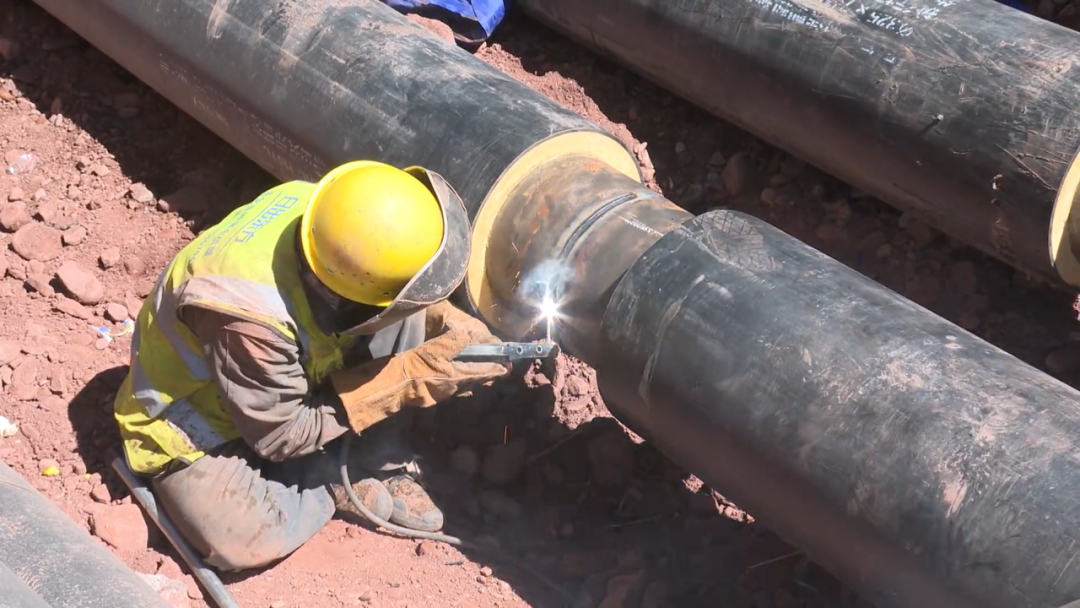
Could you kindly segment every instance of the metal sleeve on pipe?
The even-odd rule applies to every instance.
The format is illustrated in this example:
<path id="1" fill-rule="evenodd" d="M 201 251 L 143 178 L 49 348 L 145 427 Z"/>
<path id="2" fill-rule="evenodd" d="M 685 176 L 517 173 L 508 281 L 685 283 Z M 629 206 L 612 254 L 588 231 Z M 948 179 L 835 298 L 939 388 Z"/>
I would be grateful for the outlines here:
<path id="1" fill-rule="evenodd" d="M 681 96 L 862 189 L 1015 266 L 1073 286 L 1080 286 L 1080 226 L 1070 222 L 1080 176 L 1076 155 L 1080 145 L 1080 83 L 1072 69 L 1080 52 L 1080 35 L 992 0 L 549 0 L 518 0 L 518 5 L 531 16 L 608 55 Z"/>
<path id="2" fill-rule="evenodd" d="M 614 414 L 659 447 L 881 606 L 1049 608 L 1080 598 L 1080 496 L 1076 446 L 1080 444 L 1080 393 L 755 218 L 729 210 L 699 216 L 659 240 L 632 266 L 613 293 L 602 323 L 601 351 L 594 361 L 601 389 Z"/>
<path id="3" fill-rule="evenodd" d="M 5 463 L 0 460 L 0 560 L 53 608 L 171 608 L 168 604 L 147 584 L 57 507 L 39 493 Z"/>

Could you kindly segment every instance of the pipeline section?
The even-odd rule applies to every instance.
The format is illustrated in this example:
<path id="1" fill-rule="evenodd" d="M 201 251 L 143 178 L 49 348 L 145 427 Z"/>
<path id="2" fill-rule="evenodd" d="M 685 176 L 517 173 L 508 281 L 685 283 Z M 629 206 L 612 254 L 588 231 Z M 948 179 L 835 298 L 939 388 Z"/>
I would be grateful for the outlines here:
<path id="1" fill-rule="evenodd" d="M 1080 287 L 1080 217 L 1072 218 L 1080 177 L 1076 154 L 1080 146 L 1080 82 L 1072 68 L 1080 52 L 1080 34 L 991 0 L 588 0 L 516 0 L 524 12 L 722 118 L 1011 265 L 1065 286 Z"/>
<path id="2" fill-rule="evenodd" d="M 1080 439 L 1080 394 L 758 220 L 730 211 L 695 217 L 643 186 L 633 155 L 600 129 L 456 48 L 446 44 L 375 0 L 281 3 L 274 0 L 35 0 L 119 63 L 278 177 L 314 179 L 339 162 L 372 157 L 401 166 L 419 164 L 443 174 L 463 197 L 473 220 L 475 245 L 461 302 L 513 340 L 535 332 L 537 295 L 553 293 L 563 305 L 555 335 L 566 349 L 597 368 L 604 396 L 618 417 L 881 606 L 1053 608 L 1080 598 L 1080 563 L 1073 549 L 1080 522 L 1080 466 L 1072 454 Z"/>
<path id="3" fill-rule="evenodd" d="M 4 462 L 0 460 L 0 606 L 9 601 L 11 606 L 21 608 L 171 608 L 168 604 L 144 581 L 50 501 L 39 493 Z"/>
<path id="4" fill-rule="evenodd" d="M 0 562 L 0 608 L 51 608 L 48 604 L 30 587 L 2 562 Z"/>

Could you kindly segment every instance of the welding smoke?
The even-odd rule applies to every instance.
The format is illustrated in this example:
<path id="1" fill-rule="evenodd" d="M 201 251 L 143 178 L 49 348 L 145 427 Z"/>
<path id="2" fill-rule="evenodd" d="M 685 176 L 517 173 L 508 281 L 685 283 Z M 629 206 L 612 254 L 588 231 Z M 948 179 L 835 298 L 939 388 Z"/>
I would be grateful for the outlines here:
<path id="1" fill-rule="evenodd" d="M 573 277 L 571 269 L 558 260 L 553 259 L 544 261 L 536 266 L 523 277 L 519 286 L 517 295 L 520 300 L 538 309 L 546 299 L 557 304 L 561 302 L 564 294 L 566 284 Z"/>

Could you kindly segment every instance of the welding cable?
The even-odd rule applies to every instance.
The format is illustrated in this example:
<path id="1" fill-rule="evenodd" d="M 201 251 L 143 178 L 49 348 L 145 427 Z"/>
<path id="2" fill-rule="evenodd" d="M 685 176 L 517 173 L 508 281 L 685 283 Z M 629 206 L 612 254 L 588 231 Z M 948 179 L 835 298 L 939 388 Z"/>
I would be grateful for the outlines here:
<path id="1" fill-rule="evenodd" d="M 348 473 L 347 461 L 353 434 L 348 432 L 344 437 L 339 453 L 339 463 L 341 479 L 346 493 L 353 506 L 369 521 L 392 532 L 408 537 L 444 542 L 451 545 L 477 549 L 484 549 L 484 547 L 470 543 L 456 537 L 436 532 L 430 532 L 414 530 L 393 524 L 380 518 L 368 509 L 359 499 L 353 489 Z"/>

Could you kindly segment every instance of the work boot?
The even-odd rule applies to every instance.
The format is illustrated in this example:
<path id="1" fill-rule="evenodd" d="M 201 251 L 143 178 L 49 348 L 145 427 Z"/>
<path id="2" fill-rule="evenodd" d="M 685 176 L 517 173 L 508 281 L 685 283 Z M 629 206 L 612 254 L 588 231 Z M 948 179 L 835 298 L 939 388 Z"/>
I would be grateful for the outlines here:
<path id="1" fill-rule="evenodd" d="M 352 483 L 353 490 L 360 502 L 374 515 L 384 521 L 389 520 L 394 512 L 394 502 L 388 489 L 382 482 L 372 478 L 367 478 Z M 334 483 L 332 487 L 336 506 L 338 510 L 367 519 L 353 504 L 341 483 Z"/>
<path id="2" fill-rule="evenodd" d="M 442 529 L 444 521 L 443 514 L 419 483 L 407 475 L 397 475 L 383 482 L 392 498 L 392 513 L 388 521 L 410 529 L 427 532 L 436 532 Z"/>

